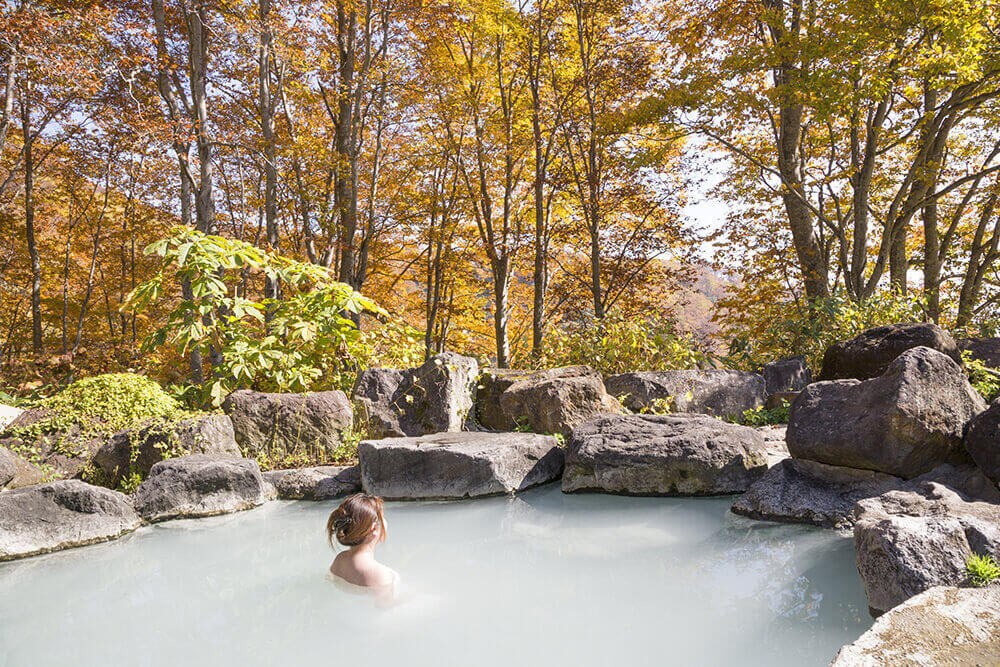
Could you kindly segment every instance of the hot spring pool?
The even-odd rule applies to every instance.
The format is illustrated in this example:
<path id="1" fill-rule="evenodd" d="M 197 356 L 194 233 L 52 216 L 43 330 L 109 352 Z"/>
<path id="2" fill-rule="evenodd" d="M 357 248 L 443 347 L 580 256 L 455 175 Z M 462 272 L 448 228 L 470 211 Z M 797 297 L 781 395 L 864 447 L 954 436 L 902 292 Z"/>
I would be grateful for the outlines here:
<path id="1" fill-rule="evenodd" d="M 380 558 L 403 575 L 401 599 L 391 608 L 377 608 L 372 599 L 347 593 L 326 578 L 332 555 L 324 540 L 325 517 L 336 503 L 275 502 L 250 512 L 202 520 L 170 522 L 143 529 L 119 541 L 0 565 L 0 664 L 14 666 L 69 665 L 505 665 L 824 665 L 871 625 L 850 539 L 819 529 L 748 521 L 728 512 L 731 499 L 671 499 L 562 494 L 555 484 L 519 496 L 452 503 L 391 503 L 387 513 L 391 540 L 380 549 Z"/>

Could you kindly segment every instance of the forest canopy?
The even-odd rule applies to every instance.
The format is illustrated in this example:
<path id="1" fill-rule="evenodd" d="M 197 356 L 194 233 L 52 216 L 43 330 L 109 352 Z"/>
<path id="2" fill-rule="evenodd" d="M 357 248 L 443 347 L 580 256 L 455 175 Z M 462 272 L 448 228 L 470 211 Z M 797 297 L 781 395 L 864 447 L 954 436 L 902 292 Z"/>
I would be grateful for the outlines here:
<path id="1" fill-rule="evenodd" d="M 202 390 L 201 403 L 237 386 L 297 390 L 348 385 L 352 371 L 364 364 L 410 364 L 447 348 L 511 367 L 588 363 L 602 370 L 687 367 L 714 362 L 744 368 L 797 352 L 815 358 L 825 342 L 882 321 L 927 320 L 967 335 L 994 335 L 1000 250 L 1000 12 L 994 2 L 975 0 L 208 0 L 4 0 L 0 17 L 0 281 L 0 390 L 27 393 L 86 374 L 131 370 Z M 688 211 L 706 199 L 721 203 L 717 220 L 696 219 Z"/>

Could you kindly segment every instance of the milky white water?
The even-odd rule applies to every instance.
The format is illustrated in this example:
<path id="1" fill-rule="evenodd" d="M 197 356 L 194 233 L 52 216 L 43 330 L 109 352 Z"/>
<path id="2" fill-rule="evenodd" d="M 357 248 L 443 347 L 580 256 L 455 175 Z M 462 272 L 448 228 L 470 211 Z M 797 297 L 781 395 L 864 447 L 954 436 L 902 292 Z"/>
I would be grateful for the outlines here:
<path id="1" fill-rule="evenodd" d="M 143 529 L 119 541 L 0 565 L 0 664 L 13 666 L 74 665 L 363 665 L 367 666 L 526 665 L 823 665 L 871 625 L 850 539 L 820 529 L 749 521 L 728 512 L 731 499 L 673 499 L 561 494 L 556 484 L 517 497 L 449 503 L 389 503 L 390 541 L 378 551 L 381 559 L 401 573 L 404 586 L 395 606 L 380 609 L 370 597 L 352 594 L 326 578 L 332 555 L 324 540 L 325 517 L 336 503 L 271 503 L 249 512 L 203 520 L 170 522 Z"/>

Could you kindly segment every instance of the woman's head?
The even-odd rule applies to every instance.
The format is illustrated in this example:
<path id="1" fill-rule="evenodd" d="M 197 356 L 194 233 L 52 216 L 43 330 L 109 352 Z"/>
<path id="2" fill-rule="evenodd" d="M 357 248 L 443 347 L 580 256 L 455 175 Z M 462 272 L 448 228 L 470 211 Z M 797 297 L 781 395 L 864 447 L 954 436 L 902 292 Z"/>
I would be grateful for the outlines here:
<path id="1" fill-rule="evenodd" d="M 332 545 L 334 539 L 343 546 L 352 547 L 371 542 L 384 542 L 387 534 L 383 510 L 383 502 L 381 498 L 365 493 L 356 493 L 346 498 L 337 509 L 332 512 L 328 520 L 327 527 L 328 538 Z"/>

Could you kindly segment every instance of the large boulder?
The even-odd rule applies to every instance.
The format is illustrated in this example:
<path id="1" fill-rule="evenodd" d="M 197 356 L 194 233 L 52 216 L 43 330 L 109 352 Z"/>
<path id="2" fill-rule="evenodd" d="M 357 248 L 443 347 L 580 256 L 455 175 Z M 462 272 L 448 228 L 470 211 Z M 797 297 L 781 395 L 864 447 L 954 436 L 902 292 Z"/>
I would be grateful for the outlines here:
<path id="1" fill-rule="evenodd" d="M 535 371 L 493 368 L 482 369 L 477 385 L 475 407 L 475 417 L 478 425 L 487 430 L 505 432 L 514 431 L 518 426 L 514 418 L 508 415 L 502 408 L 501 399 L 505 391 L 518 381 L 523 380 L 539 373 L 547 373 L 551 376 L 560 373 L 573 374 L 584 367 L 568 367 L 547 371 Z"/>
<path id="2" fill-rule="evenodd" d="M 866 381 L 842 380 L 813 383 L 803 390 L 792 406 L 786 438 L 791 455 L 828 464 L 880 471 L 905 478 L 911 478 L 929 471 L 940 463 L 961 463 L 969 460 L 962 444 L 966 424 L 987 405 L 968 382 L 960 366 L 947 356 L 929 348 L 920 347 L 906 351 L 890 364 L 883 375 Z"/>
<path id="3" fill-rule="evenodd" d="M 162 461 L 152 466 L 148 477 L 139 487 L 134 495 L 135 508 L 145 520 L 153 522 L 179 518 L 195 518 L 246 510 L 258 506 L 267 500 L 268 489 L 255 460 L 247 459 L 219 459 L 204 455 L 192 455 Z"/>
<path id="4" fill-rule="evenodd" d="M 988 367 L 996 369 L 1000 369 L 1000 337 L 991 337 L 987 338 L 975 338 L 959 339 L 958 344 L 960 349 L 969 353 L 972 358 L 981 362 Z"/>
<path id="5" fill-rule="evenodd" d="M 539 433 L 568 435 L 575 426 L 601 414 L 623 412 L 619 402 L 609 395 L 599 374 L 588 366 L 573 366 L 534 372 L 512 382 L 500 395 L 500 405 L 508 427 Z"/>
<path id="6" fill-rule="evenodd" d="M 234 438 L 233 424 L 225 414 L 206 414 L 174 422 L 155 421 L 136 428 L 124 430 L 112 436 L 94 455 L 93 462 L 102 472 L 102 482 L 113 488 L 117 488 L 127 476 L 134 475 L 145 478 L 153 465 L 162 460 L 190 454 L 205 454 L 217 458 L 241 458 L 242 454 Z"/>
<path id="7" fill-rule="evenodd" d="M 797 356 L 770 362 L 764 366 L 761 373 L 764 379 L 765 391 L 768 396 L 792 392 L 798 392 L 807 386 L 812 380 L 811 372 L 804 356 Z"/>
<path id="8" fill-rule="evenodd" d="M 608 392 L 619 399 L 626 408 L 635 413 L 662 413 L 667 412 L 708 414 L 720 417 L 738 417 L 745 411 L 761 407 L 767 397 L 763 375 L 741 371 L 718 369 L 704 370 L 687 370 L 626 373 L 609 377 L 605 382 Z"/>
<path id="9" fill-rule="evenodd" d="M 333 455 L 340 446 L 345 435 L 351 433 L 353 426 L 353 409 L 347 395 L 340 390 L 305 393 L 265 393 L 246 390 L 240 390 L 230 394 L 221 406 L 232 422 L 236 442 L 249 456 L 264 452 L 276 459 L 302 453 L 314 458 Z"/>
<path id="10" fill-rule="evenodd" d="M 368 369 L 359 374 L 352 396 L 370 433 L 378 437 L 418 436 L 431 433 L 460 431 L 473 422 L 476 383 L 479 373 L 476 359 L 446 352 L 430 358 L 420 367 L 405 370 L 385 369 Z"/>
<path id="11" fill-rule="evenodd" d="M 979 468 L 996 484 L 1000 484 L 1000 398 L 991 404 L 987 409 L 973 418 L 969 424 L 965 437 L 965 449 Z"/>
<path id="12" fill-rule="evenodd" d="M 855 508 L 854 531 L 857 564 L 873 614 L 881 613 L 934 586 L 964 584 L 967 578 L 966 563 L 971 554 L 1000 554 L 1000 505 L 978 501 L 970 502 L 951 489 L 935 483 L 926 483 L 907 491 L 892 491 L 877 497 L 861 500 Z"/>
<path id="13" fill-rule="evenodd" d="M 446 499 L 508 494 L 558 479 L 563 469 L 564 453 L 553 436 L 528 433 L 461 432 L 457 433 L 441 433 L 415 437 L 362 441 L 358 449 L 363 487 L 367 492 L 391 499 Z"/>
<path id="14" fill-rule="evenodd" d="M 64 480 L 7 492 L 0 494 L 0 561 L 36 555 L 111 540 L 138 527 L 142 523 L 125 495 L 105 488 L 92 486 L 78 480 Z"/>
<path id="15" fill-rule="evenodd" d="M 40 469 L 4 447 L 0 447 L 0 490 L 7 489 L 14 489 L 43 482 L 45 477 L 44 472 Z"/>
<path id="16" fill-rule="evenodd" d="M 878 619 L 873 626 L 856 641 L 842 648 L 830 667 L 881 667 L 885 665 L 970 665 L 995 665 L 1000 655 L 1000 585 L 981 588 L 961 588 L 942 586 L 929 589 L 896 607 Z"/>
<path id="17" fill-rule="evenodd" d="M 849 340 L 835 343 L 826 350 L 820 375 L 820 380 L 849 379 L 865 380 L 882 375 L 893 361 L 905 351 L 918 347 L 926 347 L 940 352 L 960 365 L 961 359 L 958 344 L 950 334 L 936 324 L 918 323 L 900 323 L 872 328 Z"/>
<path id="18" fill-rule="evenodd" d="M 0 433 L 12 422 L 24 412 L 22 410 L 16 407 L 0 404 Z"/>
<path id="19" fill-rule="evenodd" d="M 574 429 L 568 445 L 562 487 L 563 492 L 593 491 L 631 495 L 709 495 L 741 493 L 767 470 L 767 454 L 763 435 L 752 428 L 729 423 L 704 415 L 610 415 L 597 418 Z"/>
<path id="20" fill-rule="evenodd" d="M 290 500 L 309 500 L 314 501 L 327 500 L 350 494 L 361 490 L 360 470 L 358 466 L 343 467 L 333 466 L 320 466 L 316 467 L 270 471 L 262 473 L 264 479 L 275 486 L 278 498 Z"/>
<path id="21" fill-rule="evenodd" d="M 905 482 L 897 477 L 878 472 L 829 465 L 803 459 L 788 458 L 779 462 L 751 485 L 746 492 L 736 500 L 732 507 L 734 513 L 760 520 L 810 524 L 824 527 L 847 528 L 852 525 L 852 509 L 859 500 L 878 496 L 889 491 L 905 488 Z"/>

